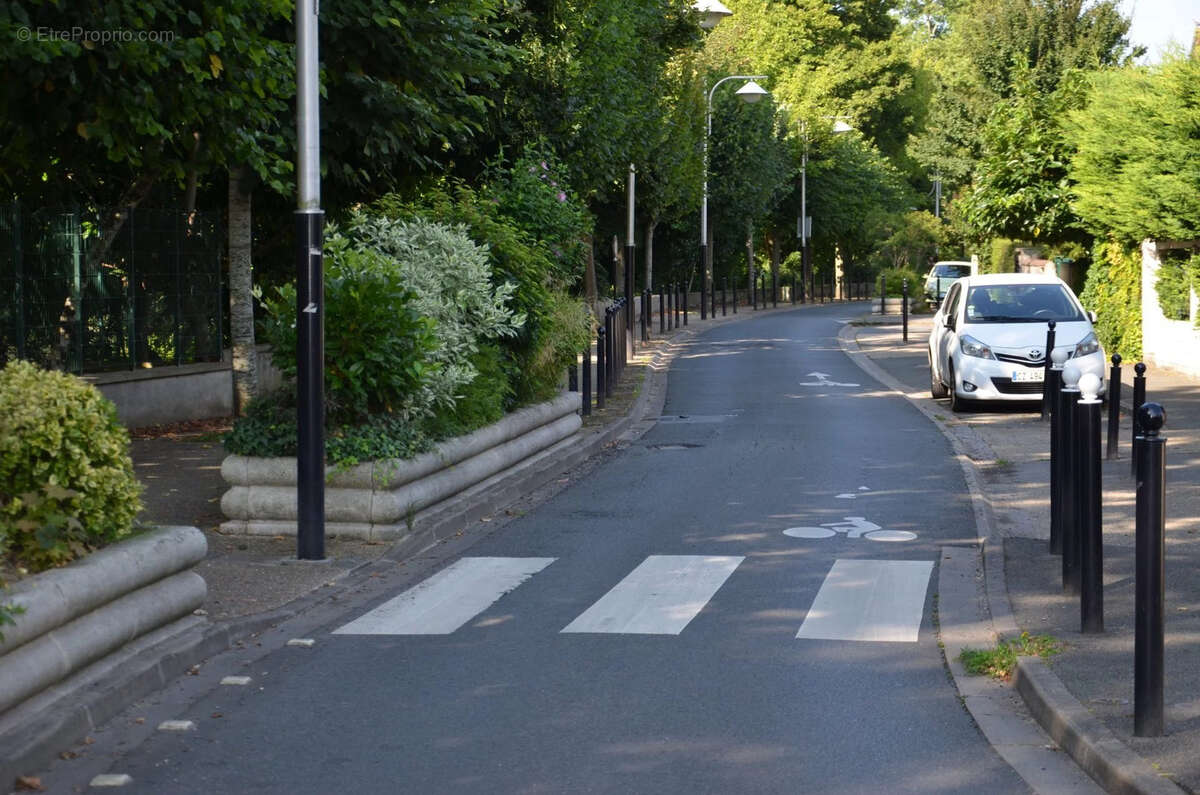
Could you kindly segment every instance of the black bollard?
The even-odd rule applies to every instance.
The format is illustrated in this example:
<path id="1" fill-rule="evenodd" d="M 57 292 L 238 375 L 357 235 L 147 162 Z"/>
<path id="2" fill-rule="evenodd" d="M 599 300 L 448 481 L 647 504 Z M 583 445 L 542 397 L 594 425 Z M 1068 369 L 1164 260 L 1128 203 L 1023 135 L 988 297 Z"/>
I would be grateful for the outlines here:
<path id="1" fill-rule="evenodd" d="M 1121 394 L 1121 354 L 1113 354 L 1111 358 L 1112 364 L 1109 375 L 1107 399 L 1108 403 L 1107 438 L 1107 448 L 1106 459 L 1118 459 L 1120 398 Z"/>
<path id="2" fill-rule="evenodd" d="M 686 328 L 688 324 L 688 315 L 689 307 L 687 287 L 686 282 L 683 286 L 682 298 L 683 310 L 683 324 Z"/>
<path id="3" fill-rule="evenodd" d="M 643 343 L 649 342 L 649 316 L 651 299 L 650 298 L 650 289 L 644 288 L 641 295 L 641 304 L 640 323 L 641 339 Z"/>
<path id="4" fill-rule="evenodd" d="M 885 298 L 886 294 L 885 286 L 886 286 L 885 276 L 881 273 L 879 281 L 880 283 L 880 314 L 882 315 L 886 314 Z"/>
<path id="5" fill-rule="evenodd" d="M 703 260 L 701 266 L 701 278 L 700 305 L 701 319 L 703 320 L 707 318 L 707 281 L 704 271 Z"/>
<path id="6" fill-rule="evenodd" d="M 902 280 L 902 341 L 908 343 L 908 280 L 906 278 Z"/>
<path id="7" fill-rule="evenodd" d="M 592 402 L 592 370 L 590 344 L 584 348 L 582 356 L 582 413 L 585 417 L 591 414 Z"/>
<path id="8" fill-rule="evenodd" d="M 1051 354 L 1054 350 L 1056 321 L 1050 320 L 1047 324 L 1047 331 L 1044 358 L 1044 381 L 1048 381 L 1051 367 Z M 1051 405 L 1049 396 L 1044 388 L 1041 412 L 1041 417 L 1042 421 L 1046 421 L 1049 417 L 1051 413 Z"/>
<path id="9" fill-rule="evenodd" d="M 665 305 L 666 299 L 665 286 L 660 285 L 659 292 L 659 307 L 660 335 L 666 332 L 666 318 Z"/>
<path id="10" fill-rule="evenodd" d="M 1158 435 L 1165 422 L 1165 410 L 1158 403 L 1146 403 L 1137 410 L 1138 423 L 1143 428 L 1143 437 L 1136 451 L 1142 460 L 1137 468 L 1141 476 L 1136 484 L 1135 593 L 1135 696 L 1134 735 L 1141 737 L 1161 736 L 1164 732 L 1163 690 L 1164 686 L 1164 567 L 1165 499 L 1165 438 Z"/>
<path id="11" fill-rule="evenodd" d="M 596 407 L 601 410 L 605 407 L 607 388 L 607 364 L 606 359 L 607 341 L 606 337 L 607 319 L 600 325 L 597 331 L 596 385 Z"/>
<path id="12" fill-rule="evenodd" d="M 615 366 L 614 357 L 615 347 L 614 342 L 615 326 L 612 307 L 606 308 L 605 321 L 605 394 L 606 398 L 612 395 L 615 375 Z"/>
<path id="13" fill-rule="evenodd" d="M 1098 376 L 1089 373 L 1080 379 L 1080 390 L 1082 397 L 1075 406 L 1079 468 L 1077 502 L 1079 538 L 1081 632 L 1085 634 L 1104 633 L 1101 454 L 1101 402 L 1099 395 L 1102 383 Z"/>
<path id="14" fill-rule="evenodd" d="M 1139 457 L 1138 452 L 1139 437 L 1142 431 L 1139 426 L 1139 414 L 1138 410 L 1145 401 L 1146 386 L 1145 377 L 1146 367 L 1144 363 L 1138 362 L 1134 367 L 1135 376 L 1133 380 L 1131 456 L 1131 474 L 1136 480 Z"/>
<path id="15" fill-rule="evenodd" d="M 1059 451 L 1062 461 L 1060 472 L 1060 496 L 1063 593 L 1076 596 L 1080 592 L 1079 571 L 1079 530 L 1077 510 L 1078 475 L 1076 415 L 1074 408 L 1079 396 L 1078 382 L 1080 370 L 1076 362 L 1064 365 L 1060 404 L 1062 426 Z"/>
<path id="16" fill-rule="evenodd" d="M 1063 456 L 1061 440 L 1063 430 L 1061 404 L 1062 369 L 1067 356 L 1066 350 L 1053 357 L 1048 381 L 1044 388 L 1050 400 L 1052 409 L 1050 430 L 1051 444 L 1050 500 L 1051 504 L 1049 552 L 1056 555 L 1062 554 L 1061 513 L 1061 492 L 1063 485 L 1061 472 Z"/>

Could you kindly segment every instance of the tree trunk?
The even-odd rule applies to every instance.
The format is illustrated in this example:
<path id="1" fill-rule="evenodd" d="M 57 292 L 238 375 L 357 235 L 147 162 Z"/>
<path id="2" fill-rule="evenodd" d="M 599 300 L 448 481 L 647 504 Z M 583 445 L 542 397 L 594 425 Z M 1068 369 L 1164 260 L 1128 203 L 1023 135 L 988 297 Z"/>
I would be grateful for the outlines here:
<path id="1" fill-rule="evenodd" d="M 230 171 L 228 196 L 230 324 L 235 407 L 237 415 L 244 416 L 248 403 L 257 395 L 258 387 L 254 327 L 251 231 L 251 194 L 243 192 L 243 181 L 248 170 L 244 167 Z"/>
<path id="2" fill-rule="evenodd" d="M 656 227 L 658 223 L 658 218 L 652 218 L 645 228 L 644 235 L 645 264 L 644 275 L 644 285 L 647 290 L 653 291 L 653 241 Z"/>
<path id="3" fill-rule="evenodd" d="M 584 237 L 584 241 L 586 252 L 586 260 L 584 278 L 584 287 L 587 304 L 595 317 L 599 320 L 599 314 L 597 308 L 598 301 L 593 237 L 589 234 Z"/>

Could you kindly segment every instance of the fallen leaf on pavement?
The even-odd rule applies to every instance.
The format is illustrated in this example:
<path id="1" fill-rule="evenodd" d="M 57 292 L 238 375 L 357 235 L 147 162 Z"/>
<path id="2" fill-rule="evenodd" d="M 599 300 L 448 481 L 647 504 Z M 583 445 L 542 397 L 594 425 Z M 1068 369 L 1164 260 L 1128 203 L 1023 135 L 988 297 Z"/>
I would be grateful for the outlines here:
<path id="1" fill-rule="evenodd" d="M 40 778 L 31 776 L 19 776 L 16 781 L 16 789 L 23 791 L 44 791 L 44 787 L 41 782 Z"/>

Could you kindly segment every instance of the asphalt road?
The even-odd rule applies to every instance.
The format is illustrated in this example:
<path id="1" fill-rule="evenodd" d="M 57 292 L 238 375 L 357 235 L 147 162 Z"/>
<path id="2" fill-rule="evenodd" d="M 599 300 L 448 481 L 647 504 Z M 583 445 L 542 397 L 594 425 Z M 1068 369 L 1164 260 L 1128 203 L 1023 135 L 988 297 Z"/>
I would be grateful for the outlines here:
<path id="1" fill-rule="evenodd" d="M 827 793 L 1028 792 L 1026 786 L 989 747 L 963 708 L 943 664 L 933 625 L 939 547 L 974 540 L 974 523 L 961 473 L 944 438 L 907 402 L 869 381 L 837 348 L 838 322 L 861 311 L 851 305 L 770 314 L 710 329 L 673 363 L 663 417 L 647 434 L 541 506 L 430 570 L 431 577 L 400 600 L 395 593 L 339 616 L 314 634 L 314 648 L 274 653 L 257 662 L 251 686 L 217 688 L 177 717 L 198 721 L 195 732 L 156 735 L 114 758 L 110 769 L 133 777 L 123 792 L 170 793 L 446 792 Z"/>

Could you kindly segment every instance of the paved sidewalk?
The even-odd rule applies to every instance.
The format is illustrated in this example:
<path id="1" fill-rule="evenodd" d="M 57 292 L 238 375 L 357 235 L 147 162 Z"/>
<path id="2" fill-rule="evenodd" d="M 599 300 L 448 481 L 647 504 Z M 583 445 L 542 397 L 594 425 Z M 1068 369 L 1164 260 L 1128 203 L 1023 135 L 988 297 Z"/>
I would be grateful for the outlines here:
<path id="1" fill-rule="evenodd" d="M 1105 574 L 1105 634 L 1081 635 L 1078 598 L 1062 594 L 1060 557 L 1049 555 L 1049 423 L 1041 421 L 1037 405 L 1015 408 L 988 408 L 956 415 L 950 412 L 948 402 L 931 400 L 926 352 L 930 318 L 913 318 L 907 345 L 893 319 L 873 317 L 855 331 L 859 348 L 906 389 L 907 396 L 930 409 L 935 419 L 960 439 L 973 462 L 1003 541 L 1007 591 L 1018 628 L 1037 634 L 1050 634 L 1066 642 L 1066 651 L 1050 660 L 1050 667 L 1074 697 L 1119 740 L 1187 791 L 1200 791 L 1200 432 L 1200 384 L 1178 373 L 1152 367 L 1147 370 L 1147 399 L 1162 403 L 1166 409 L 1167 465 L 1166 616 L 1166 736 L 1159 738 L 1133 738 L 1134 484 L 1130 474 L 1130 433 L 1128 412 L 1122 412 L 1119 459 L 1103 462 L 1103 507 Z M 1131 403 L 1132 362 L 1124 365 L 1122 404 Z"/>

